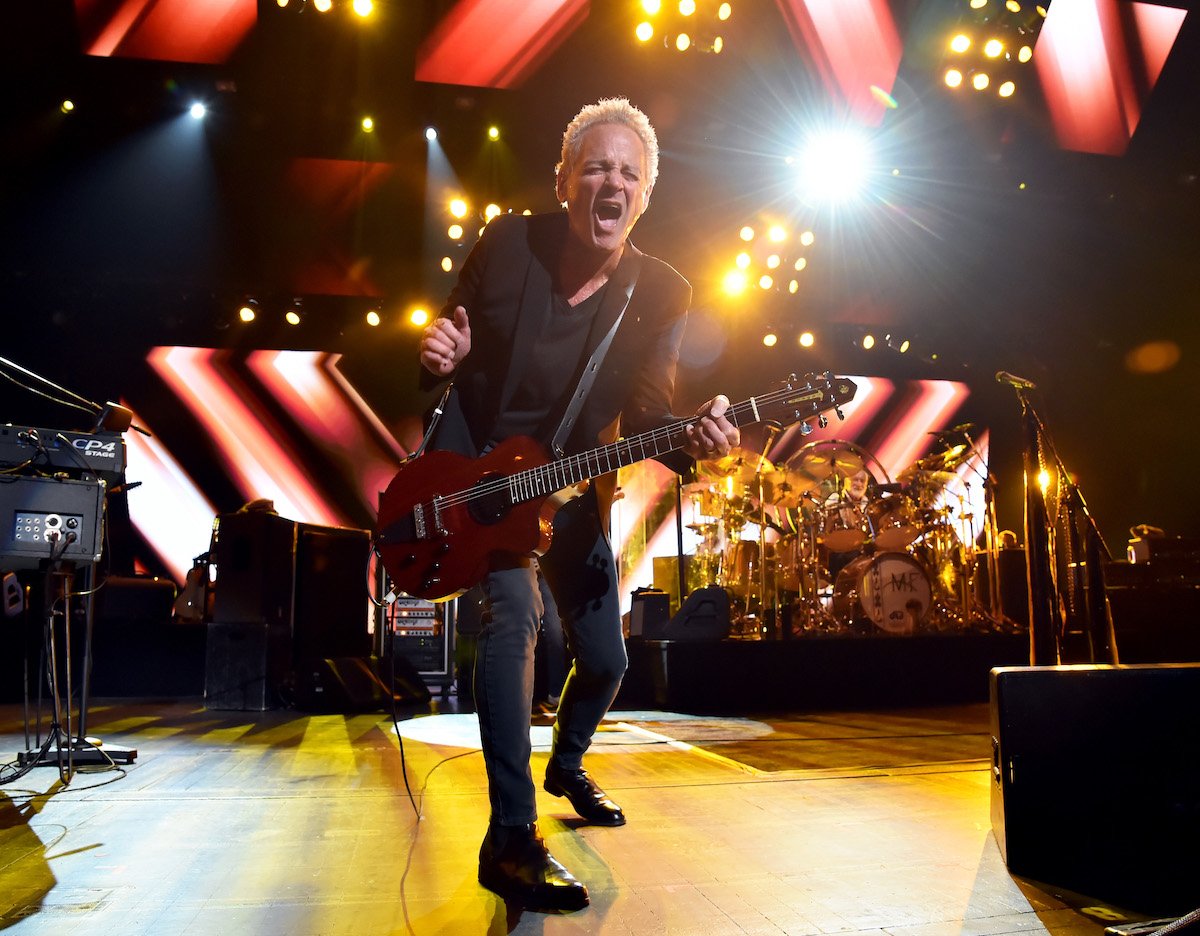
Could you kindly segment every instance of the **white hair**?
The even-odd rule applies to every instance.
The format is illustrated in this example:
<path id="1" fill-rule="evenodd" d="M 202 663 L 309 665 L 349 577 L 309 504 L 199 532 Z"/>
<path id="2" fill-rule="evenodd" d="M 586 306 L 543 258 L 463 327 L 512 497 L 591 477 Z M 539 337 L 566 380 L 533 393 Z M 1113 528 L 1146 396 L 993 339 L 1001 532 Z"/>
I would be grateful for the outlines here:
<path id="1" fill-rule="evenodd" d="M 586 106 L 573 118 L 564 131 L 560 162 L 555 168 L 556 176 L 569 171 L 578 155 L 583 135 L 594 126 L 605 124 L 614 124 L 629 127 L 642 141 L 646 163 L 646 190 L 652 189 L 657 177 L 659 156 L 657 136 L 647 116 L 624 97 L 602 99 Z"/>

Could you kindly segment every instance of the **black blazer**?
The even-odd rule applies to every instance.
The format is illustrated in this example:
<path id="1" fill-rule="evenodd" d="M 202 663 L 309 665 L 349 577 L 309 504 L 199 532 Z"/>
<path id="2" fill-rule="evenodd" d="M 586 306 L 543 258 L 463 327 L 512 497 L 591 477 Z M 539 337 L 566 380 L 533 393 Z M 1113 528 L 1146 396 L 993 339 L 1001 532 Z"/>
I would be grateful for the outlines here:
<path id="1" fill-rule="evenodd" d="M 472 334 L 472 349 L 453 376 L 454 388 L 430 446 L 475 457 L 489 439 L 500 413 L 510 400 L 549 313 L 553 270 L 560 246 L 568 235 L 565 212 L 533 216 L 503 215 L 489 223 L 469 256 L 441 314 L 448 317 L 459 304 L 467 310 Z M 636 285 L 628 307 L 565 448 L 573 454 L 613 441 L 619 434 L 632 435 L 677 419 L 671 408 L 679 349 L 692 287 L 673 268 L 628 244 L 597 312 L 580 361 L 568 364 L 574 368 L 568 384 L 574 389 L 584 363 L 609 330 L 621 310 L 628 282 L 636 275 Z M 607 508 L 615 478 L 596 485 L 603 517 Z M 692 461 L 679 452 L 661 459 L 677 471 L 685 471 Z M 434 386 L 439 378 L 422 370 L 422 386 Z M 558 426 L 566 400 L 550 421 Z"/>

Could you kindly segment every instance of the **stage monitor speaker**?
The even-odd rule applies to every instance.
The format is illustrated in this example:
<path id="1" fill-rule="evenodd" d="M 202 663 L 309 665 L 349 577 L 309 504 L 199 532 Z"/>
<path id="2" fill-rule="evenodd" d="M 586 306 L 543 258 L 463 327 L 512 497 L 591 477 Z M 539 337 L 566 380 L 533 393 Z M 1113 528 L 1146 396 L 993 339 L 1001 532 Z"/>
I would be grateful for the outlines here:
<path id="1" fill-rule="evenodd" d="M 667 622 L 659 638 L 669 640 L 719 640 L 728 636 L 730 631 L 730 608 L 728 592 L 718 586 L 710 586 L 693 591 L 684 602 L 679 612 Z M 647 632 L 646 638 L 655 637 Z"/>
<path id="2" fill-rule="evenodd" d="M 667 592 L 656 587 L 650 588 L 638 588 L 632 593 L 628 632 L 630 637 L 660 638 L 670 618 L 670 600 Z"/>
<path id="3" fill-rule="evenodd" d="M 370 652 L 370 637 L 368 627 L 368 563 L 370 551 L 369 531 L 347 528 L 327 527 L 301 523 L 297 527 L 296 538 L 293 637 L 294 657 L 297 663 L 342 657 L 364 657 Z"/>
<path id="4" fill-rule="evenodd" d="M 1195 850 L 1200 831 L 1200 664 L 1175 665 L 1002 667 L 991 670 L 992 769 L 991 826 L 1010 872 L 1153 916 L 1188 913 L 1200 898 Z"/>

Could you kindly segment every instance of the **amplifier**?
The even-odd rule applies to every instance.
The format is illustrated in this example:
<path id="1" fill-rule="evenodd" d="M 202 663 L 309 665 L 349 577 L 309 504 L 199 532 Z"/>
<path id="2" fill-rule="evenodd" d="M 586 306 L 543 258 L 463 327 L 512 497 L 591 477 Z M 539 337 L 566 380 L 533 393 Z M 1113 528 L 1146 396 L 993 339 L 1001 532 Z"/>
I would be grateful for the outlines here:
<path id="1" fill-rule="evenodd" d="M 411 664 L 428 686 L 448 687 L 454 679 L 453 609 L 454 601 L 437 604 L 402 595 L 384 610 L 385 626 L 384 632 L 388 639 L 387 650 Z"/>
<path id="2" fill-rule="evenodd" d="M 95 563 L 102 555 L 105 482 L 14 475 L 0 482 L 0 568 L 8 570 L 37 568 L 52 557 L 75 563 Z"/>

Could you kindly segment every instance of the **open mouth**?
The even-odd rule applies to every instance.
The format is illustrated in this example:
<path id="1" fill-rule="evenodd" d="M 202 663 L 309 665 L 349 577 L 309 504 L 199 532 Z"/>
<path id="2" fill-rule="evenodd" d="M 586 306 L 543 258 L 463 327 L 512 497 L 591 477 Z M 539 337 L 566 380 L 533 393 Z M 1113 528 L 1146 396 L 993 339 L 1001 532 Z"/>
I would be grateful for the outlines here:
<path id="1" fill-rule="evenodd" d="M 596 209 L 596 216 L 602 222 L 614 222 L 620 219 L 622 212 L 621 207 L 614 203 L 599 203 Z"/>

